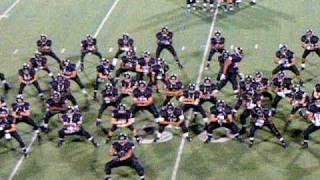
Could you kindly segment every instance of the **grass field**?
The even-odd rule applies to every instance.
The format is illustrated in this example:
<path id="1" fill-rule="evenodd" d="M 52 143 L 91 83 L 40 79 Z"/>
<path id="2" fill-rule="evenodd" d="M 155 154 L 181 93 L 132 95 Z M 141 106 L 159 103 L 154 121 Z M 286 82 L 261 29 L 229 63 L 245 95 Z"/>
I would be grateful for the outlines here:
<path id="1" fill-rule="evenodd" d="M 36 41 L 41 33 L 47 34 L 53 41 L 53 46 L 57 54 L 63 58 L 71 58 L 74 62 L 78 61 L 80 54 L 79 43 L 87 33 L 94 34 L 114 3 L 117 3 L 97 37 L 99 49 L 106 57 L 111 59 L 115 53 L 117 40 L 123 32 L 127 32 L 134 38 L 138 54 L 147 49 L 154 53 L 156 47 L 155 34 L 164 24 L 175 33 L 174 45 L 185 68 L 181 71 L 177 67 L 169 53 L 165 52 L 163 56 L 168 62 L 172 72 L 176 73 L 187 83 L 196 82 L 203 57 L 207 40 L 213 21 L 213 14 L 198 12 L 190 14 L 185 11 L 185 0 L 34 0 L 21 0 L 9 13 L 8 18 L 0 18 L 0 72 L 5 73 L 9 82 L 13 85 L 14 89 L 7 94 L 0 90 L 10 105 L 17 93 L 17 71 L 36 49 Z M 283 150 L 276 139 L 266 131 L 259 131 L 253 148 L 249 149 L 247 145 L 231 141 L 221 144 L 214 143 L 205 145 L 195 136 L 193 142 L 184 144 L 176 176 L 176 180 L 249 179 L 318 179 L 320 172 L 320 135 L 314 132 L 309 150 L 301 150 L 302 130 L 309 124 L 298 117 L 285 135 L 289 145 L 288 150 Z M 227 46 L 240 46 L 244 49 L 245 57 L 240 69 L 244 74 L 262 70 L 267 76 L 271 76 L 271 70 L 276 66 L 271 62 L 279 43 L 286 43 L 296 52 L 299 63 L 302 52 L 300 37 L 306 28 L 312 28 L 315 32 L 320 31 L 320 26 L 317 22 L 319 16 L 320 0 L 281 0 L 258 0 L 258 4 L 252 7 L 245 1 L 239 10 L 231 13 L 218 12 L 215 23 L 214 29 L 222 30 L 227 40 Z M 104 175 L 104 163 L 110 159 L 108 152 L 109 145 L 103 144 L 105 138 L 100 130 L 94 124 L 100 103 L 92 100 L 95 67 L 98 60 L 95 56 L 86 56 L 86 71 L 79 74 L 88 89 L 90 96 L 85 98 L 76 84 L 72 84 L 72 88 L 82 110 L 85 114 L 84 127 L 96 137 L 102 145 L 96 150 L 86 141 L 72 142 L 72 138 L 66 138 L 66 144 L 61 148 L 57 148 L 57 131 L 60 127 L 57 116 L 51 119 L 50 125 L 53 129 L 48 135 L 44 135 L 42 144 L 33 143 L 30 156 L 24 160 L 14 179 L 43 179 L 50 180 L 79 179 L 83 180 L 94 179 L 102 179 Z M 146 178 L 152 180 L 173 180 L 172 175 L 181 141 L 180 131 L 169 129 L 175 135 L 172 140 L 166 143 L 136 146 L 136 153 L 145 167 Z M 17 142 L 0 140 L 0 179 L 7 179 L 21 157 Z M 313 85 L 318 81 L 319 58 L 311 55 L 306 69 L 303 73 L 306 82 L 305 87 L 310 93 Z M 25 98 L 32 103 L 33 117 L 40 124 L 44 113 L 44 107 L 33 88 L 27 86 Z M 279 129 L 283 128 L 285 120 L 291 108 L 286 101 L 281 101 L 279 111 L 274 120 Z M 127 168 L 120 168 L 113 171 L 113 179 L 137 179 L 135 172 Z M 31 128 L 20 123 L 17 128 L 25 142 L 29 144 L 32 136 Z M 140 113 L 137 117 L 137 127 L 153 122 L 152 116 Z M 230 96 L 231 88 L 229 84 L 219 95 L 232 105 L 236 97 Z M 16 0 L 0 0 L 0 15 L 7 10 Z M 218 63 L 216 61 L 210 70 L 204 72 L 202 76 L 216 77 Z M 40 72 L 40 81 L 43 88 L 48 89 L 49 78 L 46 73 Z M 110 108 L 104 112 L 104 126 L 109 127 Z M 57 74 L 58 68 L 54 60 L 48 59 Z M 159 93 L 156 98 L 159 105 L 163 98 Z"/>

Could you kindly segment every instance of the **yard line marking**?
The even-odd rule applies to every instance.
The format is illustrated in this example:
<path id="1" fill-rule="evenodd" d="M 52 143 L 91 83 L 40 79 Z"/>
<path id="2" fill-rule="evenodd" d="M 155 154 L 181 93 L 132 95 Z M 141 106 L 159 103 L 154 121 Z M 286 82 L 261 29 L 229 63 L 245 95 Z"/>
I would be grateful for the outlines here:
<path id="1" fill-rule="evenodd" d="M 18 53 L 20 51 L 17 49 L 15 49 L 12 54 L 14 55 Z"/>
<path id="2" fill-rule="evenodd" d="M 107 52 L 111 53 L 113 50 L 113 48 L 109 48 L 109 51 Z"/>
<path id="3" fill-rule="evenodd" d="M 106 15 L 100 24 L 98 28 L 94 34 L 95 39 L 96 38 L 102 29 L 104 25 L 110 16 L 116 6 L 120 0 L 116 0 Z"/>
<path id="4" fill-rule="evenodd" d="M 257 49 L 258 49 L 258 44 L 255 44 L 254 48 Z"/>
<path id="5" fill-rule="evenodd" d="M 137 51 L 137 47 L 135 45 L 134 50 L 135 51 Z"/>
<path id="6" fill-rule="evenodd" d="M 231 45 L 230 47 L 231 51 L 234 47 L 234 45 Z"/>
<path id="7" fill-rule="evenodd" d="M 62 55 L 64 53 L 66 49 L 64 48 L 62 48 L 60 52 Z"/>
<path id="8" fill-rule="evenodd" d="M 181 50 L 184 51 L 185 50 L 185 46 L 182 46 Z"/>
<path id="9" fill-rule="evenodd" d="M 204 69 L 204 65 L 206 60 L 206 56 L 208 55 L 210 42 L 211 36 L 213 32 L 215 25 L 215 24 L 217 17 L 218 11 L 218 7 L 215 12 L 213 17 L 212 22 L 209 33 L 205 50 L 203 55 L 202 62 L 198 73 L 197 82 L 196 80 L 197 86 L 198 86 L 201 80 Z M 178 151 L 177 159 L 176 159 L 173 171 L 171 178 L 171 180 L 176 180 L 177 172 L 179 168 L 179 166 L 185 143 L 185 138 L 182 138 Z M 188 118 L 190 119 L 191 115 L 191 112 Z M 220 2 L 217 4 L 220 5 Z"/>
<path id="10" fill-rule="evenodd" d="M 19 160 L 11 173 L 8 179 L 8 180 L 12 180 L 15 175 L 19 169 L 23 162 L 25 158 L 24 154 Z M 29 152 L 31 148 L 32 144 L 33 144 L 37 137 L 37 133 L 34 133 L 33 137 L 32 138 L 30 143 L 27 148 L 27 152 Z"/>
<path id="11" fill-rule="evenodd" d="M 100 32 L 102 30 L 103 26 L 108 19 L 112 12 L 116 6 L 118 4 L 119 0 L 116 0 L 104 18 L 100 24 L 94 35 L 94 37 L 98 37 L 97 36 Z M 22 156 L 16 165 L 13 171 L 12 171 L 8 180 L 12 180 L 13 178 L 16 174 L 24 160 L 25 159 L 24 156 Z M 28 150 L 29 150 L 36 139 L 37 135 L 38 134 L 34 134 L 29 145 L 28 146 Z M 8 13 L 20 0 L 18 0 L 15 2 L 16 3 L 12 5 L 13 7 L 10 7 L 9 11 L 7 10 L 6 12 Z M 1 17 L 0 19 L 1 21 Z"/>
<path id="12" fill-rule="evenodd" d="M 0 15 L 0 21 L 4 18 L 8 18 L 9 17 L 9 13 L 20 1 L 21 0 L 16 0 L 4 13 Z"/>

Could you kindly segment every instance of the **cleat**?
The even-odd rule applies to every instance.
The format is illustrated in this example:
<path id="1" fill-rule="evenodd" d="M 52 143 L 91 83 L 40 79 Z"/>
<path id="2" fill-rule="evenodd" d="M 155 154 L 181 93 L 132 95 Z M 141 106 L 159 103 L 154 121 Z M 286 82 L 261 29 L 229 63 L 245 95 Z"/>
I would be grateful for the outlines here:
<path id="1" fill-rule="evenodd" d="M 25 158 L 26 156 L 27 158 L 28 154 L 26 147 L 22 148 L 22 151 Z"/>
<path id="2" fill-rule="evenodd" d="M 253 144 L 253 142 L 249 142 L 249 143 L 248 147 L 251 148 L 252 148 Z"/>
<path id="3" fill-rule="evenodd" d="M 95 126 L 100 126 L 101 124 L 101 119 L 97 119 L 95 123 L 97 125 Z"/>
<path id="4" fill-rule="evenodd" d="M 177 63 L 179 68 L 182 69 L 183 69 L 183 65 L 179 62 Z"/>
<path id="5" fill-rule="evenodd" d="M 156 143 L 161 139 L 159 137 L 155 137 L 153 141 L 155 143 Z"/>
<path id="6" fill-rule="evenodd" d="M 60 146 L 64 145 L 64 141 L 59 141 L 57 145 L 57 147 L 62 147 Z"/>
<path id="7" fill-rule="evenodd" d="M 189 143 L 190 142 L 192 141 L 192 138 L 189 136 L 187 136 L 186 139 Z"/>
<path id="8" fill-rule="evenodd" d="M 241 135 L 248 133 L 246 131 L 246 127 L 242 127 L 239 133 Z"/>
<path id="9" fill-rule="evenodd" d="M 11 86 L 7 83 L 4 84 L 5 91 L 7 91 L 11 89 Z"/>
<path id="10" fill-rule="evenodd" d="M 302 147 L 302 149 L 307 149 L 308 147 L 308 143 L 307 142 L 303 142 Z"/>
<path id="11" fill-rule="evenodd" d="M 283 142 L 281 143 L 283 148 L 286 149 L 288 148 L 288 144 L 285 142 Z"/>
<path id="12" fill-rule="evenodd" d="M 208 137 L 204 142 L 204 144 L 209 144 L 207 143 L 211 142 L 211 138 Z"/>

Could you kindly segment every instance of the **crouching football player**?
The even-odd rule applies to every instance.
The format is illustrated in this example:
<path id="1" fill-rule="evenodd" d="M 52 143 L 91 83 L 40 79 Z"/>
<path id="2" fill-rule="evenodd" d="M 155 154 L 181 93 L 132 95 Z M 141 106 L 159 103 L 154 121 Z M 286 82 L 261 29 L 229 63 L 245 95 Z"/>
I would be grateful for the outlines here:
<path id="1" fill-rule="evenodd" d="M 177 107 L 172 103 L 168 103 L 167 105 L 162 107 L 160 112 L 160 116 L 158 124 L 159 124 L 159 129 L 157 134 L 154 140 L 154 142 L 156 142 L 160 139 L 161 135 L 164 131 L 166 126 L 171 125 L 176 127 L 180 127 L 183 133 L 183 137 L 187 139 L 186 140 L 190 142 L 191 141 L 191 137 L 189 135 L 188 130 L 184 117 L 183 112 L 181 108 Z"/>
<path id="2" fill-rule="evenodd" d="M 117 108 L 112 112 L 112 117 L 111 121 L 112 127 L 108 132 L 108 139 L 106 140 L 106 144 L 107 143 L 111 140 L 113 132 L 117 130 L 119 128 L 124 128 L 126 127 L 133 132 L 133 134 L 137 142 L 140 143 L 141 139 L 141 137 L 137 135 L 137 132 L 134 126 L 135 120 L 135 119 L 129 109 L 128 110 L 125 104 L 119 104 Z"/>
<path id="3" fill-rule="evenodd" d="M 211 108 L 209 118 L 209 122 L 210 120 L 208 127 L 206 131 L 208 136 L 204 143 L 208 143 L 211 141 L 213 134 L 213 130 L 218 129 L 216 128 L 224 127 L 231 130 L 231 131 L 235 136 L 236 139 L 240 142 L 242 142 L 242 138 L 241 140 L 239 133 L 239 129 L 235 123 L 234 120 L 234 113 L 232 108 L 226 104 L 225 103 L 223 100 L 218 100 L 216 105 L 212 107 Z"/>
<path id="4" fill-rule="evenodd" d="M 86 37 L 86 39 L 81 41 L 81 55 L 80 60 L 81 66 L 80 68 L 82 72 L 84 69 L 84 57 L 87 55 L 85 54 L 91 53 L 97 56 L 98 56 L 99 59 L 102 59 L 102 55 L 101 54 L 98 50 L 97 45 L 97 40 L 92 35 L 88 34 Z"/>
<path id="5" fill-rule="evenodd" d="M 302 146 L 304 148 L 308 148 L 309 136 L 314 132 L 320 129 L 320 100 L 316 100 L 308 109 L 307 114 L 308 112 L 308 120 L 312 122 L 312 124 L 307 127 L 304 131 L 303 133 L 304 139 Z"/>
<path id="6" fill-rule="evenodd" d="M 63 128 L 58 131 L 59 139 L 58 147 L 62 146 L 64 143 L 64 138 L 65 136 L 76 135 L 83 136 L 87 139 L 96 147 L 98 147 L 98 145 L 94 139 L 82 126 L 82 119 L 83 117 L 81 113 L 78 109 L 79 108 L 69 107 L 68 106 L 68 111 L 64 114 L 62 115 L 61 119 L 63 123 Z"/>
<path id="7" fill-rule="evenodd" d="M 111 180 L 111 171 L 114 167 L 115 168 L 123 166 L 127 166 L 132 168 L 136 170 L 137 174 L 140 176 L 140 180 L 145 180 L 144 173 L 144 168 L 137 158 L 134 153 L 134 149 L 135 147 L 133 143 L 129 141 L 127 135 L 121 133 L 118 137 L 118 141 L 112 143 L 112 145 L 109 152 L 111 156 L 113 156 L 112 160 L 106 163 L 105 167 L 105 171 L 106 175 L 104 179 L 105 180 Z"/>

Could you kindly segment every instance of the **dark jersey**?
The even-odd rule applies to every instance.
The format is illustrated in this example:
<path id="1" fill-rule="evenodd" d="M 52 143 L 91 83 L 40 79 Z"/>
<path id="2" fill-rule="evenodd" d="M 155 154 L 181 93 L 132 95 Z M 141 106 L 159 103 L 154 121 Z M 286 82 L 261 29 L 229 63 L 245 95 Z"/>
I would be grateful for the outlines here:
<path id="1" fill-rule="evenodd" d="M 14 103 L 11 105 L 13 111 L 17 113 L 20 113 L 30 110 L 30 104 L 27 102 L 22 103 L 24 104 Z"/>
<path id="2" fill-rule="evenodd" d="M 156 35 L 156 39 L 157 38 L 159 42 L 158 44 L 163 45 L 171 45 L 173 36 L 173 33 L 171 32 L 166 33 L 168 34 L 163 34 L 162 32 L 158 32 Z"/>
<path id="3" fill-rule="evenodd" d="M 123 64 L 122 63 L 122 68 L 131 69 L 135 69 L 135 67 L 137 63 L 137 58 L 135 55 L 131 57 L 125 56 L 124 55 L 121 59 Z"/>
<path id="4" fill-rule="evenodd" d="M 127 123 L 131 117 L 132 119 L 133 117 L 132 113 L 128 110 L 127 110 L 124 112 L 118 112 L 120 111 L 116 109 L 112 111 L 112 117 L 116 119 L 117 120 L 125 120 Z"/>
<path id="5" fill-rule="evenodd" d="M 183 82 L 179 80 L 180 81 L 178 81 L 174 84 L 169 81 L 168 80 L 165 84 L 165 88 L 169 90 L 169 91 L 173 91 L 180 90 L 184 88 Z"/>
<path id="6" fill-rule="evenodd" d="M 183 97 L 188 98 L 190 98 L 194 100 L 199 99 L 200 95 L 200 91 L 197 91 L 191 92 L 187 90 L 184 90 L 183 95 Z"/>
<path id="7" fill-rule="evenodd" d="M 151 59 L 147 61 L 143 56 L 141 59 L 140 57 L 137 61 L 137 64 L 141 66 L 139 67 L 144 71 L 142 72 L 146 73 L 150 72 L 151 66 L 155 64 L 157 63 L 155 62 L 157 62 L 155 58 L 151 58 Z"/>
<path id="8" fill-rule="evenodd" d="M 116 155 L 117 156 L 120 158 L 124 156 L 131 150 L 133 151 L 135 147 L 133 143 L 131 142 L 127 142 L 123 145 L 122 145 L 118 142 L 113 142 L 112 145 L 113 148 L 115 149 Z M 135 158 L 135 157 L 134 153 L 131 157 L 131 158 Z"/>
<path id="9" fill-rule="evenodd" d="M 62 82 L 56 81 L 58 80 L 54 80 L 50 82 L 52 89 L 52 90 L 57 91 L 60 93 L 65 93 L 70 91 L 70 86 L 71 84 L 69 80 L 63 80 Z"/>
<path id="10" fill-rule="evenodd" d="M 71 125 L 75 125 L 81 121 L 82 121 L 82 117 L 83 117 L 81 113 L 79 112 L 75 112 L 77 113 L 73 113 L 72 116 L 69 116 L 68 113 L 64 114 L 63 114 L 61 118 L 63 122 Z"/>
<path id="11" fill-rule="evenodd" d="M 48 107 L 54 107 L 61 108 L 65 107 L 66 104 L 64 99 L 62 98 L 58 101 L 53 100 L 55 99 L 49 98 L 46 103 Z"/>
<path id="12" fill-rule="evenodd" d="M 166 106 L 162 107 L 160 111 L 160 115 L 165 121 L 174 122 L 179 122 L 181 120 L 181 116 L 183 116 L 183 112 L 181 108 L 175 107 L 172 113 L 169 113 Z"/>
<path id="13" fill-rule="evenodd" d="M 221 36 L 222 37 L 212 37 L 210 41 L 212 46 L 219 45 L 223 45 L 225 42 L 225 38 Z"/>
<path id="14" fill-rule="evenodd" d="M 213 92 L 218 90 L 216 84 L 212 83 L 209 85 L 207 85 L 203 83 L 201 84 L 200 84 L 199 88 L 201 93 L 207 97 L 205 98 L 209 98 L 211 97 Z"/>
<path id="15" fill-rule="evenodd" d="M 225 123 L 227 122 L 227 118 L 228 116 L 233 114 L 233 110 L 230 106 L 226 105 L 225 106 L 225 107 L 220 109 L 220 108 L 215 107 L 217 106 L 213 106 L 210 108 L 210 112 L 213 116 L 214 114 L 218 120 L 219 123 Z"/>
<path id="16" fill-rule="evenodd" d="M 231 73 L 238 73 L 241 60 L 242 60 L 242 57 L 239 56 L 235 54 L 232 54 L 231 56 L 232 60 L 231 64 L 228 69 L 228 72 Z"/>
<path id="17" fill-rule="evenodd" d="M 12 129 L 11 128 L 14 123 L 14 119 L 13 117 L 9 115 L 7 118 L 4 118 L 0 120 L 0 132 L 4 132 L 6 130 Z"/>
<path id="18" fill-rule="evenodd" d="M 37 59 L 38 58 L 33 57 L 29 60 L 33 68 L 41 68 L 47 65 L 47 58 L 43 56 L 42 57 Z"/>
<path id="19" fill-rule="evenodd" d="M 303 35 L 301 38 L 301 41 L 306 44 L 314 45 L 318 43 L 319 41 L 319 37 L 315 35 L 313 35 L 309 37 L 307 35 Z"/>
<path id="20" fill-rule="evenodd" d="M 319 126 L 320 126 L 320 107 L 318 107 L 314 104 L 311 104 L 308 108 L 308 112 L 313 114 L 313 118 L 312 121 L 314 125 Z"/>
<path id="21" fill-rule="evenodd" d="M 112 64 L 108 64 L 110 65 L 105 66 L 101 64 L 96 67 L 97 72 L 103 74 L 105 76 L 109 75 L 112 71 L 113 69 L 113 68 Z"/>
<path id="22" fill-rule="evenodd" d="M 32 67 L 31 69 L 20 69 L 19 72 L 18 71 L 20 78 L 21 76 L 23 80 L 28 82 L 34 79 L 35 77 L 36 72 L 35 71 Z"/>
<path id="23" fill-rule="evenodd" d="M 278 64 L 282 65 L 291 64 L 293 59 L 294 59 L 294 53 L 290 50 L 288 50 L 285 54 L 281 53 L 280 49 L 279 51 L 276 52 L 276 57 L 280 59 L 280 63 Z"/>
<path id="24" fill-rule="evenodd" d="M 84 50 L 90 50 L 88 51 L 93 50 L 94 50 L 95 46 L 96 46 L 97 42 L 96 38 L 91 39 L 93 40 L 86 40 L 88 39 L 81 41 L 81 45 Z"/>
<path id="25" fill-rule="evenodd" d="M 70 76 L 75 70 L 76 72 L 76 64 L 70 63 L 68 65 L 63 67 L 63 75 L 68 76 Z"/>
<path id="26" fill-rule="evenodd" d="M 152 89 L 148 87 L 143 91 L 142 91 L 138 88 L 136 88 L 133 92 L 133 97 L 136 98 L 141 99 L 139 98 L 144 98 L 148 99 L 148 98 L 152 97 Z"/>
<path id="27" fill-rule="evenodd" d="M 158 64 L 156 64 L 152 65 L 151 70 L 154 74 L 155 72 L 156 79 L 160 80 L 165 79 L 166 74 L 169 70 L 169 67 L 166 63 L 162 65 Z"/>
<path id="28" fill-rule="evenodd" d="M 114 102 L 112 99 L 117 97 L 118 95 L 118 89 L 115 87 L 113 87 L 112 90 L 110 90 L 104 89 L 101 93 L 102 96 L 105 103 L 109 103 Z"/>
<path id="29" fill-rule="evenodd" d="M 51 47 L 52 43 L 52 41 L 48 39 L 46 40 L 38 40 L 37 42 L 37 46 L 41 48 L 45 47 L 48 46 L 46 47 Z"/>
<path id="30" fill-rule="evenodd" d="M 117 40 L 119 41 L 118 42 L 119 48 L 123 48 L 132 47 L 134 43 L 134 40 L 131 38 L 130 38 L 127 40 L 126 40 L 122 38 Z"/>
<path id="31" fill-rule="evenodd" d="M 136 81 L 133 79 L 128 79 L 130 80 L 124 79 L 121 81 L 121 87 L 130 88 L 132 88 L 136 85 Z"/>

